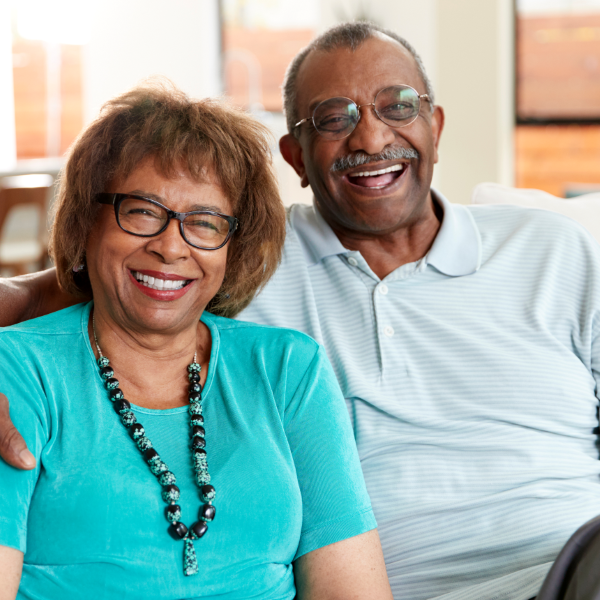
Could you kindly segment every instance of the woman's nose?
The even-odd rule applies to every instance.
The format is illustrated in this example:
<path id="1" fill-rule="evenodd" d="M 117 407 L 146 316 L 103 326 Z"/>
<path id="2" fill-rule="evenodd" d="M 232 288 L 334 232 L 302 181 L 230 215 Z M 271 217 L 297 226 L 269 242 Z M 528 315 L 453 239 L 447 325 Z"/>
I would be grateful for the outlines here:
<path id="1" fill-rule="evenodd" d="M 163 232 L 149 240 L 147 247 L 148 251 L 160 256 L 165 263 L 171 263 L 190 256 L 190 247 L 183 237 L 178 219 L 173 218 Z"/>

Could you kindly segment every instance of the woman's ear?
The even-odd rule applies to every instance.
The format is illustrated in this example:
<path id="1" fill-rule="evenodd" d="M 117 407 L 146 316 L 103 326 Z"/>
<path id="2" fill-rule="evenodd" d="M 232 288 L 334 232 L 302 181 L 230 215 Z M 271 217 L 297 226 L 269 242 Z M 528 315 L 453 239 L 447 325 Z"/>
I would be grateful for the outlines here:
<path id="1" fill-rule="evenodd" d="M 308 187 L 309 184 L 303 159 L 303 150 L 298 140 L 290 134 L 285 134 L 280 140 L 279 145 L 281 153 L 286 162 L 292 166 L 300 178 L 301 187 Z"/>

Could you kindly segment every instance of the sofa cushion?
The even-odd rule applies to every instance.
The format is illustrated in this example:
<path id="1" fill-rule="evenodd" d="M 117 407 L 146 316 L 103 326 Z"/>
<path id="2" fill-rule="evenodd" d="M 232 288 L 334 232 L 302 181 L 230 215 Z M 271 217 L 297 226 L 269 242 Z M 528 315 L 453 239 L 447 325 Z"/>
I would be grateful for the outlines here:
<path id="1" fill-rule="evenodd" d="M 481 183 L 475 187 L 471 200 L 471 204 L 508 204 L 547 210 L 560 213 L 580 223 L 600 242 L 600 193 L 587 194 L 571 199 L 560 198 L 539 190 L 513 188 L 494 183 Z"/>

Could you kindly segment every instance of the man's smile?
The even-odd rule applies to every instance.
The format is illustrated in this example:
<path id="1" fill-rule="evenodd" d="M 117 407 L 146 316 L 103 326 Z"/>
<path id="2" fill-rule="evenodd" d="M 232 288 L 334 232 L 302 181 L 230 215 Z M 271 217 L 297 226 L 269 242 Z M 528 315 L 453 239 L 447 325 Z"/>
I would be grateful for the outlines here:
<path id="1" fill-rule="evenodd" d="M 400 163 L 384 168 L 377 169 L 361 167 L 360 170 L 350 173 L 345 176 L 351 184 L 361 187 L 382 189 L 393 183 L 402 176 L 408 165 L 407 163 Z"/>

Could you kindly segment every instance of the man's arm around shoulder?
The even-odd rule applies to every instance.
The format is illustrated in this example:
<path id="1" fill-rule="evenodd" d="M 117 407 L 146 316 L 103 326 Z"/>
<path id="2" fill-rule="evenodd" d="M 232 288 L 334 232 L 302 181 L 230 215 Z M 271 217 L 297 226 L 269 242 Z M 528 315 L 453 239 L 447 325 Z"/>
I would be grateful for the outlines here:
<path id="1" fill-rule="evenodd" d="M 8 326 L 62 309 L 81 301 L 82 300 L 65 293 L 59 288 L 55 268 L 40 272 L 11 278 L 0 279 L 0 327 Z"/>
<path id="2" fill-rule="evenodd" d="M 80 301 L 59 289 L 55 268 L 42 272 L 11 278 L 0 279 L 0 326 L 8 326 L 65 308 Z M 0 456 L 10 464 L 21 469 L 33 469 L 36 463 L 34 458 L 27 448 L 24 440 L 13 425 L 9 415 L 9 405 L 6 396 L 1 393 L 2 380 L 0 377 Z"/>

